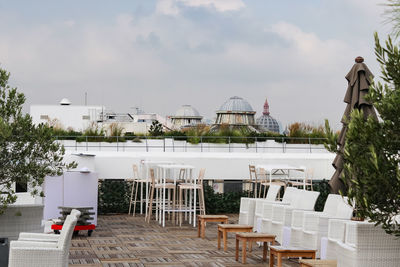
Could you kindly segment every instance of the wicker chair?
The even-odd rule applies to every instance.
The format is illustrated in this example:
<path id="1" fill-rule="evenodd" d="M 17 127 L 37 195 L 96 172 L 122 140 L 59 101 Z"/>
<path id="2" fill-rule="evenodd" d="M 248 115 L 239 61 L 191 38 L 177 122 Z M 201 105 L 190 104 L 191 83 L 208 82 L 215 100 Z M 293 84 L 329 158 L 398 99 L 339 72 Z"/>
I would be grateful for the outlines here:
<path id="1" fill-rule="evenodd" d="M 354 208 L 347 204 L 347 198 L 343 198 L 342 196 L 334 194 L 329 194 L 323 212 L 293 211 L 291 231 L 291 246 L 299 246 L 305 248 L 317 250 L 317 257 L 320 257 L 321 245 L 321 238 L 328 235 L 328 229 L 329 219 L 350 219 Z"/>
<path id="2" fill-rule="evenodd" d="M 281 207 L 277 206 L 273 206 L 272 213 L 272 219 L 270 233 L 275 235 L 278 242 L 282 244 L 283 238 L 283 230 L 284 226 L 291 226 L 292 220 L 292 212 L 295 210 L 306 210 L 313 211 L 315 204 L 320 192 L 311 191 L 299 190 L 300 191 L 296 198 L 290 206 Z"/>
<path id="3" fill-rule="evenodd" d="M 61 235 L 52 234 L 40 233 L 29 233 L 23 232 L 19 234 L 18 242 L 19 241 L 25 241 L 44 242 L 53 242 L 55 243 L 59 241 Z M 80 210 L 73 209 L 70 214 L 70 216 L 75 216 L 77 220 L 78 220 L 81 214 Z M 63 230 L 61 230 L 61 233 L 65 229 L 63 225 Z"/>
<path id="4" fill-rule="evenodd" d="M 284 196 L 285 200 L 283 201 L 277 201 L 281 187 L 280 185 L 272 184 L 268 190 L 267 195 L 265 199 L 256 199 L 255 209 L 254 220 L 253 219 L 254 226 L 253 230 L 259 232 L 261 232 L 261 219 L 263 216 L 263 208 L 265 203 L 279 204 L 289 202 L 286 204 L 289 204 L 290 200 L 289 198 L 293 190 L 298 190 L 294 188 L 293 189 L 291 188 L 288 193 L 286 190 Z"/>
<path id="5" fill-rule="evenodd" d="M 257 227 L 255 227 L 263 233 L 270 233 L 271 231 L 272 215 L 273 206 L 278 205 L 283 209 L 286 206 L 294 205 L 297 200 L 297 195 L 302 192 L 296 188 L 292 187 L 287 187 L 284 195 L 282 201 L 278 201 L 271 203 L 264 203 L 262 213 L 261 219 L 257 219 Z"/>
<path id="6" fill-rule="evenodd" d="M 45 267 L 64 266 L 68 266 L 69 249 L 71 244 L 71 240 L 74 229 L 78 219 L 73 215 L 69 215 L 65 221 L 63 229 L 57 242 L 45 242 L 19 241 L 12 241 L 10 244 L 9 267 Z"/>
<path id="7" fill-rule="evenodd" d="M 350 221 L 346 223 L 346 233 L 344 242 L 338 241 L 337 243 L 338 263 L 337 267 L 378 267 L 376 266 L 392 267 L 399 266 L 400 262 L 400 238 L 388 234 L 379 226 L 375 226 L 374 223 Z"/>

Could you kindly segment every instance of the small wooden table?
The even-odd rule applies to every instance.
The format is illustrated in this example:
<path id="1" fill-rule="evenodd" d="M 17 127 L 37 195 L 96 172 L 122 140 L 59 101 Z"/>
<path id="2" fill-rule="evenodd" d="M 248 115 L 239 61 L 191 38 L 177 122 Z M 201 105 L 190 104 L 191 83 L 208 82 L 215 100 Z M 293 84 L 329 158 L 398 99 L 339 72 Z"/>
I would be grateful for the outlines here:
<path id="1" fill-rule="evenodd" d="M 300 267 L 336 267 L 337 265 L 337 261 L 335 260 L 300 260 Z"/>
<path id="2" fill-rule="evenodd" d="M 303 257 L 308 257 L 314 259 L 315 259 L 316 254 L 316 250 L 313 250 L 295 247 L 272 246 L 271 246 L 270 247 L 270 267 L 274 267 L 274 258 L 276 255 L 277 259 L 277 265 L 278 267 L 282 267 L 282 257 L 298 257 L 296 258 Z"/>
<path id="3" fill-rule="evenodd" d="M 218 222 L 223 224 L 227 224 L 228 222 L 228 216 L 224 215 L 198 215 L 198 237 L 205 238 L 205 227 L 207 222 Z"/>
<path id="4" fill-rule="evenodd" d="M 240 233 L 236 234 L 236 252 L 235 256 L 237 262 L 239 258 L 239 241 L 242 241 L 242 263 L 246 265 L 246 256 L 247 242 L 259 242 L 263 242 L 263 261 L 266 261 L 268 245 L 268 242 L 271 242 L 271 245 L 274 245 L 276 236 L 274 235 L 259 233 Z"/>
<path id="5" fill-rule="evenodd" d="M 227 233 L 232 232 L 252 232 L 253 230 L 253 226 L 237 224 L 218 224 L 218 249 L 220 249 L 220 245 L 221 235 L 222 233 L 224 245 L 224 251 L 227 251 Z"/>

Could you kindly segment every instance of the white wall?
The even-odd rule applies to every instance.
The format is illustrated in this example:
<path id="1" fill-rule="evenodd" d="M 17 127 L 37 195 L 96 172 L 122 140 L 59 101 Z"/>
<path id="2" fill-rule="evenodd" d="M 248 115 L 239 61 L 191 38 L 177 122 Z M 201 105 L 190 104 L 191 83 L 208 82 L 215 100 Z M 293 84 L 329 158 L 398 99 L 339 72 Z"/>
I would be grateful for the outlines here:
<path id="1" fill-rule="evenodd" d="M 197 175 L 199 168 L 206 168 L 205 179 L 248 179 L 249 173 L 248 164 L 286 164 L 299 166 L 303 166 L 314 169 L 314 174 L 313 179 L 330 179 L 334 171 L 331 163 L 336 155 L 329 153 L 317 153 L 313 154 L 307 153 L 227 153 L 175 152 L 124 152 L 92 151 L 88 153 L 93 155 L 94 166 L 92 170 L 99 174 L 99 179 L 124 179 L 132 177 L 132 164 L 140 164 L 142 160 L 172 161 L 174 162 L 194 165 L 196 167 L 195 174 Z M 80 161 L 80 157 L 70 155 L 65 158 L 71 160 Z M 84 165 L 80 164 L 79 169 Z M 88 152 L 81 151 L 83 154 Z"/>
<path id="2" fill-rule="evenodd" d="M 71 128 L 77 131 L 81 131 L 86 129 L 89 125 L 91 121 L 96 121 L 99 117 L 103 109 L 101 106 L 85 106 L 63 105 L 30 105 L 30 114 L 32 118 L 34 124 L 45 123 L 49 120 L 44 119 L 40 119 L 42 115 L 48 116 L 50 120 L 57 119 L 62 125 L 64 129 Z M 83 119 L 83 116 L 89 116 L 89 119 Z"/>

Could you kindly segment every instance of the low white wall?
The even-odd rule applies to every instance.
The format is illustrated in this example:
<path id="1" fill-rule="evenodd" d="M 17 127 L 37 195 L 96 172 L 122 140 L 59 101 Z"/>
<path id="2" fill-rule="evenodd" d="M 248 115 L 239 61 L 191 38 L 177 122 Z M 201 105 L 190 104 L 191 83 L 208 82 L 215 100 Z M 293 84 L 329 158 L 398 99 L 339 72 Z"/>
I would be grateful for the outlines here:
<path id="1" fill-rule="evenodd" d="M 99 179 L 122 179 L 131 178 L 133 174 L 132 169 L 132 164 L 138 164 L 140 167 L 140 162 L 144 160 L 157 161 L 169 161 L 193 165 L 196 167 L 195 176 L 200 168 L 206 168 L 205 179 L 248 179 L 249 175 L 248 164 L 286 164 L 298 166 L 303 166 L 314 169 L 313 179 L 330 179 L 334 171 L 331 164 L 336 154 L 328 153 L 231 153 L 183 152 L 119 152 L 91 151 L 90 154 L 94 157 L 77 156 L 76 154 L 83 153 L 87 153 L 85 150 L 80 152 L 72 152 L 76 155 L 67 155 L 66 160 L 75 160 L 78 164 L 78 168 L 87 167 L 92 171 L 98 172 Z"/>

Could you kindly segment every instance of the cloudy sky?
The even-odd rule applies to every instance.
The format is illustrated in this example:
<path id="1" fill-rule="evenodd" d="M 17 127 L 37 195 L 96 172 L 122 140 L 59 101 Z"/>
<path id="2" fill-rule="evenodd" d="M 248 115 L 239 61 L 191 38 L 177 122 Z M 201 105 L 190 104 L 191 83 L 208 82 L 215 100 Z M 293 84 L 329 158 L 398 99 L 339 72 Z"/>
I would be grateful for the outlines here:
<path id="1" fill-rule="evenodd" d="M 18 87 L 27 96 L 26 111 L 33 104 L 57 104 L 63 96 L 69 98 L 74 105 L 83 104 L 86 91 L 88 95 L 88 105 L 103 105 L 117 112 L 128 112 L 137 105 L 147 112 L 154 112 L 170 116 L 183 104 L 192 104 L 206 118 L 213 119 L 218 108 L 228 97 L 236 95 L 245 98 L 260 115 L 265 98 L 270 102 L 271 114 L 286 125 L 297 120 L 317 124 L 328 118 L 336 128 L 344 109 L 343 97 L 347 86 L 344 77 L 351 67 L 356 56 L 362 55 L 372 71 L 379 77 L 379 67 L 373 53 L 373 32 L 378 31 L 383 38 L 390 27 L 384 24 L 382 0 L 178 0 L 106 1 L 94 0 L 76 1 L 29 0 L 7 1 L 0 0 L 0 66 L 11 72 L 11 84 Z"/>

